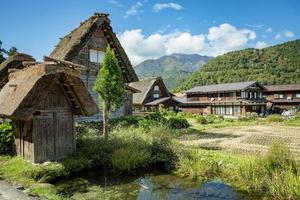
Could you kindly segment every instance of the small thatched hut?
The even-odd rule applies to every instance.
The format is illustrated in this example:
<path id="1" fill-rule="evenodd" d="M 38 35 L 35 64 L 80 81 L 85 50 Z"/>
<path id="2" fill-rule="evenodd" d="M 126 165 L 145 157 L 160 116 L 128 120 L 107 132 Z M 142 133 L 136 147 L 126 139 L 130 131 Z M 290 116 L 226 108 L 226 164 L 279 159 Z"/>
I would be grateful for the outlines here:
<path id="1" fill-rule="evenodd" d="M 35 62 L 35 59 L 31 56 L 26 54 L 20 53 L 18 53 L 8 58 L 4 62 L 0 64 L 0 90 L 2 89 L 4 85 L 8 82 L 8 70 L 11 69 L 21 69 L 25 67 L 25 65 L 26 65 L 31 62 Z"/>
<path id="2" fill-rule="evenodd" d="M 74 115 L 80 115 L 89 116 L 98 112 L 98 108 L 81 79 L 79 71 L 74 68 L 79 66 L 61 61 L 37 64 L 14 71 L 9 73 L 9 81 L 2 89 L 0 93 L 0 115 L 12 118 L 13 130 L 15 137 L 15 149 L 17 154 L 34 163 L 38 163 L 50 160 L 58 160 L 76 151 L 74 125 Z"/>

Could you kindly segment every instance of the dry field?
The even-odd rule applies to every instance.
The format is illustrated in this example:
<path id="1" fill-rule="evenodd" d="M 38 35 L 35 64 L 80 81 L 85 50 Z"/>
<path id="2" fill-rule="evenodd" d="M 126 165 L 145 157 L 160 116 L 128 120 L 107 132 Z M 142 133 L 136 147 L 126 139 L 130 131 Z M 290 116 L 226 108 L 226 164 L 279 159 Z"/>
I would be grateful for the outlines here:
<path id="1" fill-rule="evenodd" d="M 196 131 L 192 134 L 184 135 L 180 137 L 180 141 L 184 144 L 190 146 L 190 145 L 210 149 L 219 149 L 231 151 L 235 152 L 248 153 L 254 153 L 258 152 L 265 153 L 269 146 L 273 144 L 278 142 L 286 144 L 295 155 L 298 158 L 300 158 L 300 127 L 273 125 L 250 125 L 248 126 L 238 126 L 223 128 L 212 129 L 206 130 L 202 132 Z"/>

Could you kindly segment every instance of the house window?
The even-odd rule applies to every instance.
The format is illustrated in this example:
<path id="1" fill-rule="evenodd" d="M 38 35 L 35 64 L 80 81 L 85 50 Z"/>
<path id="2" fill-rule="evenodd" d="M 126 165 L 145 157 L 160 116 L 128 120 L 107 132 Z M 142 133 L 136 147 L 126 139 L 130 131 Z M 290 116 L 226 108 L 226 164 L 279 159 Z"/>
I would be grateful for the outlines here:
<path id="1" fill-rule="evenodd" d="M 294 95 L 295 98 L 300 98 L 300 93 L 297 93 L 295 94 Z"/>
<path id="2" fill-rule="evenodd" d="M 154 87 L 154 91 L 159 91 L 159 86 L 157 85 L 155 86 Z"/>
<path id="3" fill-rule="evenodd" d="M 285 97 L 285 95 L 283 94 L 274 94 L 274 98 L 277 99 L 284 99 Z"/>
<path id="4" fill-rule="evenodd" d="M 92 49 L 91 50 L 90 48 L 89 53 L 90 62 L 99 63 L 101 64 L 102 63 L 104 58 L 105 52 L 103 51 Z"/>
<path id="5" fill-rule="evenodd" d="M 158 97 L 159 99 L 160 95 L 156 93 L 154 95 L 153 93 L 153 98 L 157 99 Z"/>

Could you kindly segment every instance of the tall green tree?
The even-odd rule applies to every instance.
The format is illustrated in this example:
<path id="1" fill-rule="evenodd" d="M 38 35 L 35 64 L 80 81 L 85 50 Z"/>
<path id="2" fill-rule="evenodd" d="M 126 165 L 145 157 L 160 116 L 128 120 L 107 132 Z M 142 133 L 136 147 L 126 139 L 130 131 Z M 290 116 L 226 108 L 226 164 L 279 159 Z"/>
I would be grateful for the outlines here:
<path id="1" fill-rule="evenodd" d="M 121 70 L 119 66 L 118 61 L 112 49 L 108 46 L 106 50 L 105 56 L 96 80 L 93 89 L 96 93 L 97 92 L 100 98 L 100 104 L 102 108 L 103 116 L 103 134 L 107 139 L 108 133 L 108 129 L 109 125 L 108 123 L 109 115 L 110 111 L 117 109 L 121 106 L 124 93 L 124 84 Z"/>

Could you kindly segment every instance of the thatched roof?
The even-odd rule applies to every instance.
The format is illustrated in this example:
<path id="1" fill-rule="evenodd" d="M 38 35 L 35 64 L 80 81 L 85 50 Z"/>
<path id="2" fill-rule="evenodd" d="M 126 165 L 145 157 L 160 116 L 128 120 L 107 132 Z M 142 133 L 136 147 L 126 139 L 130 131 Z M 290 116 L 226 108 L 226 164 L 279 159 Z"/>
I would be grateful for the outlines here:
<path id="1" fill-rule="evenodd" d="M 14 55 L 9 57 L 3 62 L 0 65 L 0 90 L 2 89 L 4 85 L 8 82 L 8 70 L 11 69 L 20 69 L 24 68 L 24 63 L 22 63 L 26 61 L 31 62 L 35 62 L 35 59 L 31 56 L 26 54 L 20 53 L 18 53 Z"/>
<path id="2" fill-rule="evenodd" d="M 138 78 L 125 52 L 110 25 L 110 21 L 107 14 L 100 13 L 96 13 L 88 19 L 81 23 L 80 22 L 80 26 L 76 28 L 60 40 L 58 44 L 52 52 L 49 57 L 58 59 L 63 60 L 71 61 L 77 56 L 77 52 L 84 46 L 94 31 L 100 27 L 109 44 L 114 51 L 119 61 L 119 63 L 123 71 L 123 75 L 127 82 L 138 81 Z"/>
<path id="3" fill-rule="evenodd" d="M 300 84 L 286 84 L 284 85 L 265 85 L 266 89 L 267 87 L 267 92 L 271 92 L 286 91 L 300 91 Z"/>
<path id="4" fill-rule="evenodd" d="M 151 77 L 153 78 L 149 78 L 134 82 L 129 83 L 129 87 L 130 86 L 139 90 L 140 91 L 142 92 L 133 94 L 133 104 L 144 104 L 149 94 L 149 93 L 153 87 L 155 83 L 160 82 L 169 95 L 167 96 L 171 96 L 170 95 L 167 89 L 164 84 L 162 79 L 159 77 Z"/>
<path id="5" fill-rule="evenodd" d="M 62 89 L 67 95 L 66 96 L 71 103 L 75 114 L 80 115 L 92 115 L 98 112 L 97 106 L 80 78 L 80 72 L 66 65 L 60 64 L 60 65 L 54 62 L 46 62 L 44 63 L 35 65 L 13 72 L 9 74 L 9 81 L 3 88 L 0 93 L 0 115 L 10 117 L 16 119 L 21 119 L 29 117 L 35 112 L 41 100 L 47 97 L 49 85 L 55 83 L 62 87 Z"/>
<path id="6" fill-rule="evenodd" d="M 218 92 L 233 91 L 237 91 L 244 90 L 256 84 L 257 85 L 262 88 L 265 89 L 265 87 L 257 82 L 255 81 L 249 81 L 247 82 L 228 83 L 222 84 L 216 84 L 212 85 L 198 86 L 193 88 L 186 91 L 186 93 L 211 93 Z"/>

